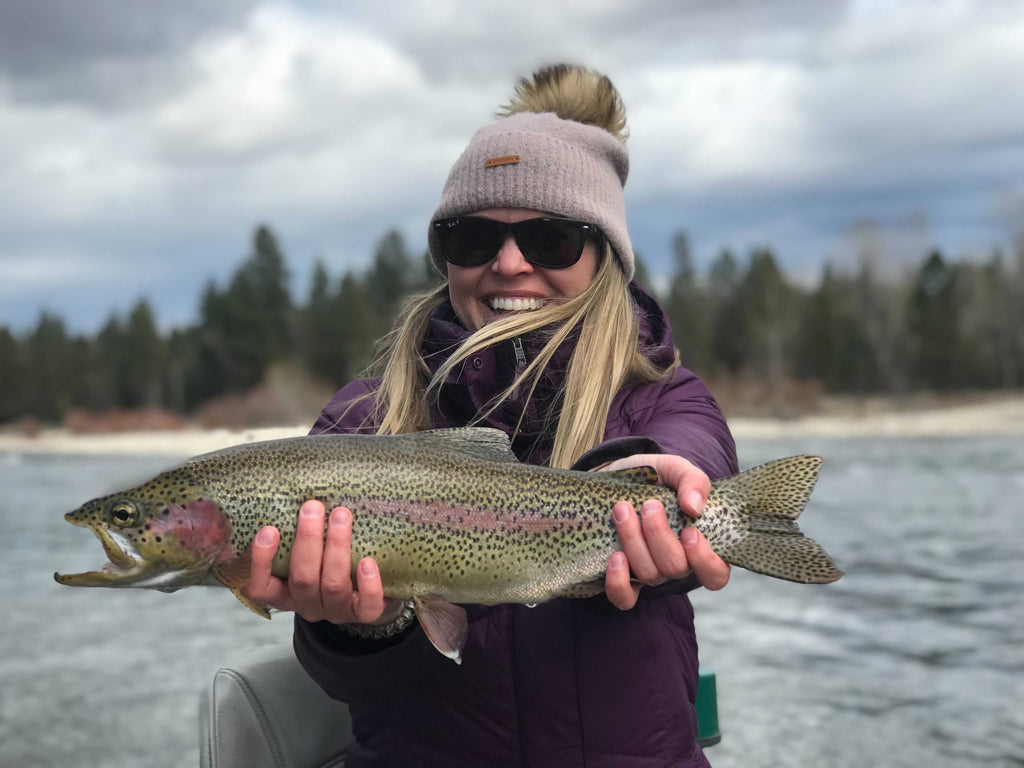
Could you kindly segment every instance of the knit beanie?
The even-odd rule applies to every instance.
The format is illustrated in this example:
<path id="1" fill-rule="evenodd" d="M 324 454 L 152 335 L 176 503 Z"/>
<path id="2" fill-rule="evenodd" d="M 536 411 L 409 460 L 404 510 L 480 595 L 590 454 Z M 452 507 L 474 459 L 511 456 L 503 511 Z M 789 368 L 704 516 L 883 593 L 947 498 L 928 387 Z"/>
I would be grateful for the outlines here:
<path id="1" fill-rule="evenodd" d="M 628 154 L 624 144 L 603 128 L 561 118 L 551 112 L 518 112 L 480 129 L 452 168 L 445 185 L 440 204 L 430 221 L 501 207 L 532 209 L 563 217 L 578 219 L 596 225 L 610 242 L 628 280 L 634 273 L 634 256 L 627 230 L 623 189 L 628 173 Z M 434 264 L 442 274 L 447 274 L 447 265 L 432 225 L 428 233 L 429 251 Z"/>

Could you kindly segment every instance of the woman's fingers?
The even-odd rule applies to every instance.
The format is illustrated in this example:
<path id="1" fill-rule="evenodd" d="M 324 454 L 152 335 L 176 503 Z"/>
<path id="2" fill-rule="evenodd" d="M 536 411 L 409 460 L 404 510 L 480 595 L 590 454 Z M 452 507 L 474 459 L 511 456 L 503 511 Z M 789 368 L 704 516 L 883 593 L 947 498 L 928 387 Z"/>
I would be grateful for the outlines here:
<path id="1" fill-rule="evenodd" d="M 336 623 L 351 621 L 352 610 L 353 587 L 351 577 L 351 550 L 352 512 L 341 506 L 331 511 L 328 521 L 322 564 L 320 587 L 320 597 L 326 618 Z"/>
<path id="2" fill-rule="evenodd" d="M 631 582 L 629 563 L 623 552 L 615 552 L 610 556 L 606 572 L 605 585 L 607 597 L 611 603 L 621 610 L 629 610 L 635 605 L 639 594 L 639 587 Z"/>
<path id="3" fill-rule="evenodd" d="M 386 601 L 378 566 L 372 558 L 364 558 L 359 564 L 355 589 L 351 577 L 351 546 L 353 517 L 351 511 L 343 507 L 334 508 L 329 516 L 325 534 L 325 510 L 322 503 L 312 500 L 304 503 L 299 511 L 294 544 L 291 551 L 288 581 L 272 576 L 271 568 L 281 537 L 276 528 L 264 527 L 257 535 L 252 546 L 252 564 L 250 581 L 243 591 L 246 596 L 281 610 L 291 610 L 310 621 L 327 620 L 337 624 L 354 623 L 373 623 L 379 621 L 386 608 L 397 615 L 402 610 L 402 601 Z"/>
<path id="4" fill-rule="evenodd" d="M 669 527 L 665 507 L 659 500 L 651 499 L 644 502 L 642 508 L 642 528 L 646 545 L 657 570 L 659 579 L 663 581 L 681 578 L 689 572 L 691 568 L 687 554 L 678 536 Z"/>
<path id="5" fill-rule="evenodd" d="M 642 466 L 650 466 L 656 470 L 660 484 L 676 489 L 679 503 L 684 512 L 693 517 L 699 516 L 710 493 L 710 481 L 706 473 L 686 459 L 672 454 L 635 454 L 612 462 L 602 468 L 602 472 Z"/>
<path id="6" fill-rule="evenodd" d="M 291 552 L 288 583 L 296 611 L 310 621 L 321 620 L 324 616 L 324 608 L 321 597 L 321 575 L 324 545 L 324 519 L 325 511 L 322 503 L 315 500 L 308 500 L 300 508 L 296 528 L 295 538 Z"/>
<path id="7" fill-rule="evenodd" d="M 726 586 L 729 580 L 732 568 L 714 552 L 701 532 L 689 525 L 681 531 L 680 540 L 686 552 L 687 561 L 703 587 L 710 590 L 719 590 Z"/>
<path id="8" fill-rule="evenodd" d="M 358 623 L 368 624 L 376 622 L 383 614 L 385 603 L 382 584 L 378 566 L 372 558 L 366 557 L 359 562 L 357 570 L 357 591 L 353 598 L 352 604 L 353 620 Z"/>
<path id="9" fill-rule="evenodd" d="M 607 597 L 616 607 L 625 610 L 633 607 L 638 597 L 639 584 L 657 585 L 669 580 L 681 578 L 691 571 L 705 588 L 716 590 L 723 588 L 729 580 L 730 566 L 714 553 L 704 536 L 694 526 L 686 526 L 678 536 L 669 528 L 665 507 L 658 499 L 651 499 L 644 502 L 639 519 L 630 503 L 620 502 L 613 507 L 613 515 L 623 552 L 612 554 L 606 572 L 605 584 Z"/>
<path id="10" fill-rule="evenodd" d="M 619 502 L 613 506 L 613 516 L 620 543 L 627 560 L 629 568 L 636 579 L 644 583 L 653 584 L 661 583 L 659 569 L 647 545 L 643 528 L 632 505 L 627 502 Z"/>
<path id="11" fill-rule="evenodd" d="M 635 579 L 645 584 L 656 585 L 668 580 L 679 578 L 687 574 L 691 567 L 688 561 L 687 554 L 678 537 L 669 526 L 664 505 L 655 498 L 644 502 L 639 520 L 631 504 L 622 501 L 613 507 L 613 515 L 622 548 Z"/>
<path id="12" fill-rule="evenodd" d="M 268 526 L 260 530 L 254 540 L 251 550 L 251 566 L 249 583 L 241 590 L 243 594 L 249 598 L 280 610 L 293 610 L 289 591 L 286 583 L 272 574 L 272 564 L 278 548 L 280 535 L 276 528 Z"/>
<path id="13" fill-rule="evenodd" d="M 706 473 L 687 460 L 677 456 L 666 456 L 656 468 L 659 473 L 659 478 L 663 484 L 676 489 L 678 501 L 682 510 L 687 514 L 693 517 L 698 517 L 703 510 L 706 501 L 710 493 L 710 481 Z"/>

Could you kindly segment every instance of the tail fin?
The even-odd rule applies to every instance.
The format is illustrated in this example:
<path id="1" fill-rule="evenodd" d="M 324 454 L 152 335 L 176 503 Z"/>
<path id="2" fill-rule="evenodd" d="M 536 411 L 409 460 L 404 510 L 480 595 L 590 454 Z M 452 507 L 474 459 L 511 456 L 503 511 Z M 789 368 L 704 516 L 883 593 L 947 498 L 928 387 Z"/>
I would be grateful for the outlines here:
<path id="1" fill-rule="evenodd" d="M 821 457 L 804 455 L 777 460 L 715 482 L 704 514 L 697 522 L 715 552 L 727 562 L 755 572 L 800 583 L 832 583 L 843 575 L 820 545 L 800 532 L 796 522 L 813 490 L 822 461 Z"/>

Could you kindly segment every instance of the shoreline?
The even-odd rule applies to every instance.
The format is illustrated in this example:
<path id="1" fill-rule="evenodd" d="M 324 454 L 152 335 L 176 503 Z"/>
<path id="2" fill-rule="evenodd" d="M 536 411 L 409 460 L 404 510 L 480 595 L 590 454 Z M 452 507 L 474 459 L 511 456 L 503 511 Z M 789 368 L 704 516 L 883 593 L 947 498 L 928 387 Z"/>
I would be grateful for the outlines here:
<path id="1" fill-rule="evenodd" d="M 916 409 L 895 409 L 887 405 L 862 403 L 858 408 L 847 407 L 836 413 L 810 414 L 793 418 L 728 417 L 729 425 L 737 441 L 746 440 L 811 437 L 945 437 L 1024 436 L 1024 394 L 1015 394 L 980 402 Z M 35 437 L 12 432 L 0 432 L 0 454 L 145 455 L 191 456 L 242 443 L 305 435 L 310 426 L 303 425 L 239 430 L 186 428 L 179 430 L 77 434 L 61 428 L 45 428 Z"/>

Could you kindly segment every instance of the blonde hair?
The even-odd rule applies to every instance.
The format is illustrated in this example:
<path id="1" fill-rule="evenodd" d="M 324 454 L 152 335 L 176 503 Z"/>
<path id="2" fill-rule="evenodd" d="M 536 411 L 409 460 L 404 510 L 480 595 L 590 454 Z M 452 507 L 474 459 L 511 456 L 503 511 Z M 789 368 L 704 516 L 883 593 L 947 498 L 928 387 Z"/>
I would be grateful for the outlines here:
<path id="1" fill-rule="evenodd" d="M 592 282 L 580 295 L 562 302 L 552 303 L 537 310 L 496 320 L 471 334 L 433 375 L 420 351 L 430 317 L 448 298 L 448 283 L 428 293 L 411 297 L 404 305 L 394 328 L 382 341 L 368 373 L 381 377 L 380 387 L 369 396 L 375 400 L 370 419 L 379 424 L 378 434 L 394 434 L 431 428 L 431 407 L 448 375 L 481 350 L 519 336 L 547 328 L 551 334 L 537 355 L 504 391 L 500 392 L 477 414 L 474 423 L 481 422 L 519 390 L 525 392 L 524 411 L 560 345 L 579 332 L 556 402 L 561 402 L 549 464 L 565 468 L 604 439 L 609 409 L 616 394 L 627 384 L 660 380 L 678 366 L 678 357 L 666 367 L 658 367 L 644 357 L 638 346 L 639 329 L 625 275 L 610 246 L 606 244 Z M 559 117 L 602 127 L 624 142 L 627 134 L 624 106 L 608 78 L 580 67 L 557 65 L 534 73 L 532 80 L 520 80 L 513 98 L 500 114 L 509 115 L 518 112 L 555 112 Z"/>

